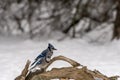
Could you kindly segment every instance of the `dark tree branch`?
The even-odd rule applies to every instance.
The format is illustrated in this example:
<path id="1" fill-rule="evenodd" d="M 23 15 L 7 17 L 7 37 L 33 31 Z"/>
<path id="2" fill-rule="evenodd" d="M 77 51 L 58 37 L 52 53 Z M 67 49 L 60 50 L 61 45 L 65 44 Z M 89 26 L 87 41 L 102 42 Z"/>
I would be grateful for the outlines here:
<path id="1" fill-rule="evenodd" d="M 116 38 L 117 39 L 119 39 L 120 37 L 120 0 L 115 0 L 118 2 L 117 9 L 116 7 L 117 12 L 116 19 L 114 24 L 115 24 L 113 31 L 113 36 L 112 40 Z"/>

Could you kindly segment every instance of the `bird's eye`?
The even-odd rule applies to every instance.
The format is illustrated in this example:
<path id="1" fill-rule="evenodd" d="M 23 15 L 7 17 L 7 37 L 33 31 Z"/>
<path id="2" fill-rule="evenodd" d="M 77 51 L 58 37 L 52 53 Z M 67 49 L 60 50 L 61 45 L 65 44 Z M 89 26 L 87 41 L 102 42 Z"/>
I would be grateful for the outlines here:
<path id="1" fill-rule="evenodd" d="M 50 58 L 50 56 L 47 57 Z"/>

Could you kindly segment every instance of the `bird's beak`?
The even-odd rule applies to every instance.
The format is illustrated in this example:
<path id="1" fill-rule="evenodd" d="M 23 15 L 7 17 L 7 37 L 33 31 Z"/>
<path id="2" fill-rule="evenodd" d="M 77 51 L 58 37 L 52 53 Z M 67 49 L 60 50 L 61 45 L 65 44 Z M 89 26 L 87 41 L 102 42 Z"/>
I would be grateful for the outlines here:
<path id="1" fill-rule="evenodd" d="M 53 50 L 57 50 L 55 47 Z"/>

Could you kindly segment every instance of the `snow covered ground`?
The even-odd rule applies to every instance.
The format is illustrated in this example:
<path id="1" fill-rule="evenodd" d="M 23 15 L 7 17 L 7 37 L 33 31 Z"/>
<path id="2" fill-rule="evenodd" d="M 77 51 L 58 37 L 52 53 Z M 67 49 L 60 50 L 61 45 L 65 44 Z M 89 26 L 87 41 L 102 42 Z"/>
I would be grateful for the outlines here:
<path id="1" fill-rule="evenodd" d="M 28 59 L 30 59 L 32 62 L 36 56 L 43 50 L 46 48 L 49 42 L 53 44 L 58 50 L 54 52 L 54 56 L 61 55 L 65 56 L 77 61 L 83 65 L 87 66 L 88 68 L 93 70 L 96 69 L 105 74 L 108 76 L 115 75 L 120 75 L 120 41 L 117 41 L 109 42 L 103 45 L 97 44 L 91 44 L 86 42 L 86 41 L 78 39 L 71 39 L 73 40 L 67 39 L 65 40 L 60 42 L 52 40 L 46 41 L 39 41 L 41 42 L 28 40 L 15 39 L 11 38 L 11 39 L 0 38 L 0 75 L 0 80 L 14 80 L 15 77 L 19 75 L 25 64 Z M 62 61 L 59 61 L 52 64 L 49 69 L 50 69 L 53 67 L 60 67 L 71 66 L 67 63 Z"/>

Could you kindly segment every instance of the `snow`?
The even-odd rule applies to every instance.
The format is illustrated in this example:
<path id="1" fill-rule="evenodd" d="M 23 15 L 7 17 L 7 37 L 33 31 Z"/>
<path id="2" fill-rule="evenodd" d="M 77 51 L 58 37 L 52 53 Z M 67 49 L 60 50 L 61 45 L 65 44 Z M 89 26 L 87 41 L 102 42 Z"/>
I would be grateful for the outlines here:
<path id="1" fill-rule="evenodd" d="M 19 37 L 18 39 L 12 38 L 7 39 L 2 37 L 1 39 L 0 37 L 0 60 L 0 80 L 14 80 L 15 77 L 19 75 L 25 64 L 28 59 L 32 61 L 33 61 L 36 56 L 43 50 L 47 47 L 48 43 L 52 43 L 58 50 L 54 52 L 54 56 L 62 55 L 77 61 L 83 65 L 87 66 L 88 68 L 93 70 L 96 69 L 103 73 L 104 74 L 108 75 L 106 76 L 120 75 L 120 41 L 115 40 L 115 41 L 100 45 L 101 44 L 94 44 L 89 43 L 84 40 L 78 39 L 71 39 L 73 40 L 67 39 L 63 41 L 47 40 L 49 41 L 39 41 L 25 40 L 21 40 Z M 71 65 L 67 63 L 62 61 L 57 61 L 50 66 L 48 70 L 49 70 L 54 67 L 58 68 L 59 67 L 64 67 L 69 66 Z"/>

